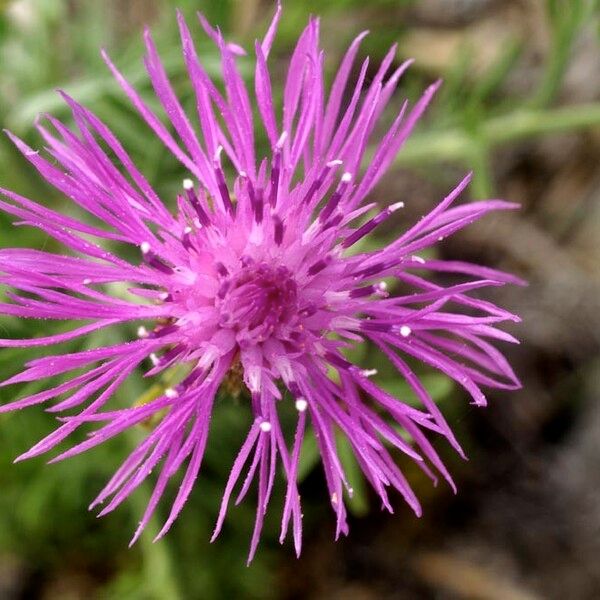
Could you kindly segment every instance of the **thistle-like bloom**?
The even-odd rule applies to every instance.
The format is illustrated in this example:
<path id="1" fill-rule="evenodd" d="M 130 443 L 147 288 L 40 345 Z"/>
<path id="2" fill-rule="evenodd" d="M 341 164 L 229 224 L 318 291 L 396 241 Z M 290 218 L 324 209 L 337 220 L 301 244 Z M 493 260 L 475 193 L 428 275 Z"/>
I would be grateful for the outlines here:
<path id="1" fill-rule="evenodd" d="M 280 14 L 279 8 L 263 40 L 255 45 L 254 100 L 236 66 L 243 49 L 228 42 L 200 16 L 200 22 L 221 53 L 224 90 L 211 81 L 198 57 L 186 22 L 178 15 L 183 54 L 198 109 L 194 118 L 184 112 L 164 70 L 149 32 L 145 33 L 147 71 L 170 125 L 165 125 L 105 55 L 105 59 L 123 90 L 154 134 L 189 173 L 170 212 L 105 123 L 64 93 L 78 129 L 74 131 L 49 115 L 50 129 L 38 123 L 50 160 L 11 135 L 16 146 L 48 182 L 96 218 L 93 226 L 3 189 L 2 209 L 62 243 L 70 252 L 64 255 L 29 249 L 0 250 L 1 281 L 18 291 L 6 293 L 13 302 L 0 304 L 0 312 L 14 317 L 84 321 L 69 332 L 30 340 L 0 340 L 3 346 L 46 347 L 132 322 L 139 326 L 136 339 L 81 352 L 54 354 L 28 362 L 24 371 L 4 382 L 3 386 L 81 371 L 61 384 L 3 406 L 2 412 L 53 401 L 50 412 L 80 411 L 61 418 L 59 428 L 17 459 L 31 458 L 52 449 L 83 424 L 97 423 L 94 434 L 55 457 L 54 461 L 77 455 L 142 422 L 154 425 L 91 505 L 106 503 L 101 515 L 118 507 L 152 471 L 158 472 L 152 496 L 133 541 L 141 534 L 172 476 L 183 470 L 182 482 L 159 538 L 169 529 L 187 500 L 200 469 L 219 387 L 237 380 L 254 415 L 226 483 L 214 536 L 220 532 L 235 484 L 241 483 L 238 502 L 257 479 L 258 505 L 249 558 L 253 557 L 279 465 L 287 481 L 281 533 L 282 541 L 291 525 L 296 551 L 300 552 L 302 519 L 297 477 L 300 451 L 309 419 L 317 440 L 338 535 L 347 531 L 344 497 L 351 494 L 336 448 L 336 434 L 345 435 L 363 472 L 387 510 L 393 511 L 387 491 L 394 487 L 419 516 L 420 504 L 392 455 L 394 449 L 408 456 L 435 481 L 435 470 L 454 486 L 430 439 L 442 436 L 462 455 L 459 444 L 435 403 L 410 367 L 414 359 L 439 370 L 465 388 L 479 407 L 487 403 L 480 387 L 515 389 L 520 384 L 507 362 L 489 340 L 517 341 L 495 325 L 517 317 L 470 292 L 519 280 L 501 272 L 471 264 L 420 257 L 420 253 L 489 212 L 515 207 L 498 199 L 452 206 L 469 182 L 468 176 L 434 209 L 384 247 L 365 251 L 364 238 L 404 206 L 399 201 L 381 209 L 364 201 L 386 171 L 437 89 L 437 82 L 410 109 L 405 102 L 367 162 L 364 157 L 380 118 L 409 62 L 390 72 L 396 51 L 392 48 L 367 84 L 368 58 L 362 64 L 356 82 L 349 81 L 364 32 L 351 44 L 326 94 L 318 20 L 312 18 L 298 40 L 287 69 L 281 118 L 277 115 L 267 63 Z M 390 395 L 376 383 L 375 369 L 350 362 L 347 350 L 369 342 L 387 357 L 421 400 L 418 408 Z M 106 406 L 126 378 L 141 367 L 150 379 L 176 366 L 185 372 L 157 398 L 130 407 Z M 423 278 L 424 271 L 458 274 L 467 280 L 445 287 Z M 296 408 L 295 433 L 282 430 L 278 414 L 286 402 Z M 114 253 L 121 243 L 133 246 L 140 259 L 133 264 Z M 267 138 L 269 157 L 257 160 L 255 137 Z M 128 295 L 113 293 L 117 282 L 126 285 Z"/>

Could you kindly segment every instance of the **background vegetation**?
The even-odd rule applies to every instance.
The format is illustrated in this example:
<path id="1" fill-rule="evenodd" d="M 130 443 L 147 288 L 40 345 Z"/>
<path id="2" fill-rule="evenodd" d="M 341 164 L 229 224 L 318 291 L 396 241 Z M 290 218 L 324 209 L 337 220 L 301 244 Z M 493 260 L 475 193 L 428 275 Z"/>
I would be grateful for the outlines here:
<path id="1" fill-rule="evenodd" d="M 245 563 L 253 515 L 251 502 L 234 509 L 219 542 L 208 544 L 225 478 L 249 417 L 245 404 L 224 397 L 219 404 L 203 474 L 185 511 L 167 538 L 154 545 L 149 530 L 131 551 L 126 546 L 152 488 L 144 487 L 121 510 L 99 521 L 86 506 L 142 431 L 135 431 L 91 453 L 48 468 L 42 458 L 14 465 L 11 460 L 53 428 L 52 417 L 36 409 L 0 417 L 0 598 L 218 599 L 223 598 L 595 598 L 600 587 L 600 403 L 600 54 L 599 3 L 593 0 L 342 0 L 287 0 L 274 58 L 282 66 L 309 13 L 320 13 L 330 73 L 350 39 L 366 27 L 373 32 L 363 46 L 376 65 L 392 43 L 399 42 L 399 57 L 415 56 L 417 62 L 395 99 L 414 98 L 429 81 L 442 76 L 446 83 L 420 128 L 375 196 L 383 203 L 405 201 L 407 222 L 420 216 L 469 168 L 476 172 L 471 197 L 501 197 L 523 203 L 521 214 L 492 218 L 440 246 L 441 256 L 476 260 L 517 272 L 530 281 L 529 289 L 500 290 L 494 298 L 525 319 L 515 331 L 524 342 L 510 356 L 526 387 L 517 394 L 491 394 L 489 410 L 475 409 L 445 380 L 425 372 L 426 381 L 471 456 L 465 464 L 441 447 L 460 486 L 457 498 L 442 486 L 434 489 L 406 466 L 425 505 L 425 516 L 417 521 L 397 497 L 397 515 L 385 515 L 355 474 L 350 537 L 335 544 L 322 478 L 311 446 L 306 446 L 302 464 L 305 548 L 300 562 L 276 541 L 281 495 L 274 501 L 259 554 L 249 569 Z M 191 20 L 198 9 L 247 47 L 263 31 L 272 11 L 272 2 L 256 0 L 105 0 L 0 0 L 0 124 L 40 147 L 32 124 L 40 112 L 70 118 L 55 89 L 62 88 L 97 112 L 112 127 L 164 198 L 171 198 L 185 175 L 135 116 L 97 53 L 101 45 L 153 102 L 141 61 L 141 26 L 150 23 L 169 72 L 185 102 L 192 102 L 178 46 L 174 8 L 179 6 Z M 74 209 L 37 177 L 4 137 L 0 137 L 0 185 L 67 211 Z M 36 231 L 14 227 L 0 214 L 0 245 L 56 249 Z M 21 322 L 1 317 L 2 336 L 39 336 L 57 328 L 49 322 Z M 0 350 L 0 370 L 9 376 L 30 351 Z M 219 76 L 215 52 L 195 27 L 205 63 Z M 145 390 L 134 380 L 119 396 L 125 404 Z M 383 383 L 402 396 L 407 389 L 383 372 Z M 0 401 L 8 401 L 14 393 L 3 388 Z M 18 392 L 32 392 L 36 382 Z M 96 346 L 98 336 L 84 343 Z"/>

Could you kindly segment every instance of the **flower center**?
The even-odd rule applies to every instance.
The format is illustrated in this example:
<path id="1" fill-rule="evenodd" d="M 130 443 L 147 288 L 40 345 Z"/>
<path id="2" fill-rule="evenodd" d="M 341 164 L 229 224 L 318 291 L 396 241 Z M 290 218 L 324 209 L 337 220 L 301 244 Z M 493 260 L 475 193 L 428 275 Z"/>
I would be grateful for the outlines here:
<path id="1" fill-rule="evenodd" d="M 237 331 L 237 341 L 260 342 L 272 336 L 285 337 L 286 331 L 298 315 L 298 300 L 297 286 L 290 271 L 284 266 L 274 267 L 266 263 L 251 264 L 236 273 L 224 279 L 218 294 L 216 305 L 220 312 L 220 326 Z"/>

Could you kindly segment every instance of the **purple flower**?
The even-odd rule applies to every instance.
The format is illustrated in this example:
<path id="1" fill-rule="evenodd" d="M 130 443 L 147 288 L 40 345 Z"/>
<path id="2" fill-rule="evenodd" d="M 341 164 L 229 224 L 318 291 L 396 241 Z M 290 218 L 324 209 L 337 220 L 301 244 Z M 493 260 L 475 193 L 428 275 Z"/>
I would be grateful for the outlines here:
<path id="1" fill-rule="evenodd" d="M 30 340 L 0 340 L 1 346 L 48 346 L 135 321 L 139 326 L 137 339 L 85 351 L 34 359 L 2 386 L 57 376 L 77 369 L 81 372 L 63 383 L 0 407 L 5 412 L 54 400 L 50 412 L 81 411 L 61 418 L 59 427 L 17 460 L 48 452 L 83 424 L 98 423 L 97 431 L 52 460 L 74 456 L 152 418 L 153 428 L 115 473 L 91 506 L 107 503 L 101 514 L 111 512 L 155 469 L 158 474 L 153 493 L 132 542 L 136 540 L 148 522 L 171 477 L 182 469 L 183 479 L 166 522 L 157 537 L 164 535 L 182 510 L 197 477 L 207 442 L 216 395 L 223 382 L 245 388 L 254 417 L 227 480 L 214 536 L 220 532 L 235 485 L 240 482 L 239 502 L 257 479 L 258 505 L 249 559 L 254 555 L 278 467 L 282 467 L 287 483 L 281 533 L 282 541 L 291 525 L 296 551 L 300 553 L 302 516 L 297 481 L 300 450 L 310 420 L 321 456 L 331 505 L 336 516 L 336 536 L 347 531 L 344 494 L 352 495 L 336 450 L 336 431 L 345 435 L 362 470 L 386 509 L 392 511 L 387 489 L 396 488 L 418 516 L 420 504 L 389 450 L 395 449 L 408 456 L 435 481 L 435 470 L 454 486 L 430 439 L 442 436 L 462 455 L 451 429 L 408 363 L 414 359 L 437 369 L 466 389 L 477 406 L 487 403 L 480 387 L 515 389 L 520 384 L 507 362 L 489 340 L 517 341 L 495 325 L 519 318 L 469 292 L 520 280 L 495 270 L 466 263 L 419 257 L 419 253 L 491 211 L 516 208 L 498 199 L 452 206 L 469 181 L 469 175 L 428 214 L 386 246 L 368 250 L 361 241 L 403 206 L 401 201 L 382 209 L 364 201 L 386 171 L 439 86 L 434 83 L 411 109 L 405 102 L 368 162 L 363 159 L 380 118 L 409 62 L 390 73 L 396 50 L 393 46 L 368 84 L 366 58 L 354 83 L 348 82 L 364 32 L 349 46 L 328 93 L 325 88 L 318 19 L 311 19 L 299 39 L 287 69 L 281 119 L 277 115 L 267 63 L 280 14 L 279 8 L 263 40 L 255 44 L 254 102 L 235 62 L 245 52 L 200 18 L 202 26 L 221 52 L 224 92 L 211 81 L 198 58 L 187 25 L 179 14 L 183 54 L 196 101 L 200 139 L 171 86 L 148 31 L 145 63 L 157 97 L 170 121 L 167 128 L 104 54 L 109 68 L 147 125 L 189 173 L 177 198 L 175 215 L 169 211 L 110 130 L 94 114 L 65 94 L 78 130 L 74 131 L 48 115 L 52 130 L 37 124 L 51 161 L 9 133 L 16 146 L 47 181 L 96 218 L 96 225 L 86 224 L 3 189 L 2 209 L 64 244 L 72 254 L 60 255 L 32 249 L 0 250 L 1 281 L 18 291 L 6 293 L 13 302 L 0 304 L 0 313 L 17 317 L 85 322 L 68 332 Z M 368 342 L 385 354 L 422 403 L 418 409 L 394 397 L 375 383 L 375 370 L 349 361 L 347 350 Z M 185 372 L 164 393 L 142 404 L 108 410 L 105 406 L 126 378 L 142 366 L 150 378 L 177 366 Z M 298 421 L 292 438 L 283 431 L 277 413 L 285 402 L 295 407 Z M 462 275 L 466 281 L 445 287 L 423 278 L 424 271 Z M 140 258 L 134 265 L 109 249 L 121 243 L 134 246 Z M 271 148 L 269 158 L 257 157 L 256 135 L 265 135 Z M 126 284 L 129 295 L 110 295 L 116 282 Z"/>

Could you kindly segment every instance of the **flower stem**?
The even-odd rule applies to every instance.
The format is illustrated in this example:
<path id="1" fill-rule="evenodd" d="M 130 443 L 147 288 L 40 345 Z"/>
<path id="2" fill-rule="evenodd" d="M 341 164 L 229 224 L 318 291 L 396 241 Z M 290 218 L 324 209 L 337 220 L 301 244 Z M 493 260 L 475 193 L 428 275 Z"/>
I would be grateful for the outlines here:
<path id="1" fill-rule="evenodd" d="M 492 151 L 496 147 L 519 139 L 568 131 L 592 128 L 600 126 L 600 102 L 543 110 L 523 109 L 482 122 L 474 136 L 469 132 L 459 128 L 442 131 L 431 131 L 415 135 L 406 144 L 397 158 L 397 164 L 416 164 L 426 161 L 462 161 L 470 163 L 476 149 L 482 145 Z"/>
<path id="2" fill-rule="evenodd" d="M 157 520 L 158 516 L 154 515 L 138 540 L 139 548 L 142 558 L 142 569 L 148 598 L 159 600 L 167 599 L 172 600 L 182 600 L 182 595 L 178 585 L 175 571 L 167 540 L 162 539 L 154 544 L 153 540 L 160 530 Z M 140 487 L 137 493 L 131 496 L 131 507 L 136 519 L 142 515 L 150 499 L 152 488 L 150 481 L 145 481 Z M 133 441 L 137 441 L 136 432 L 129 432 L 129 436 Z"/>

